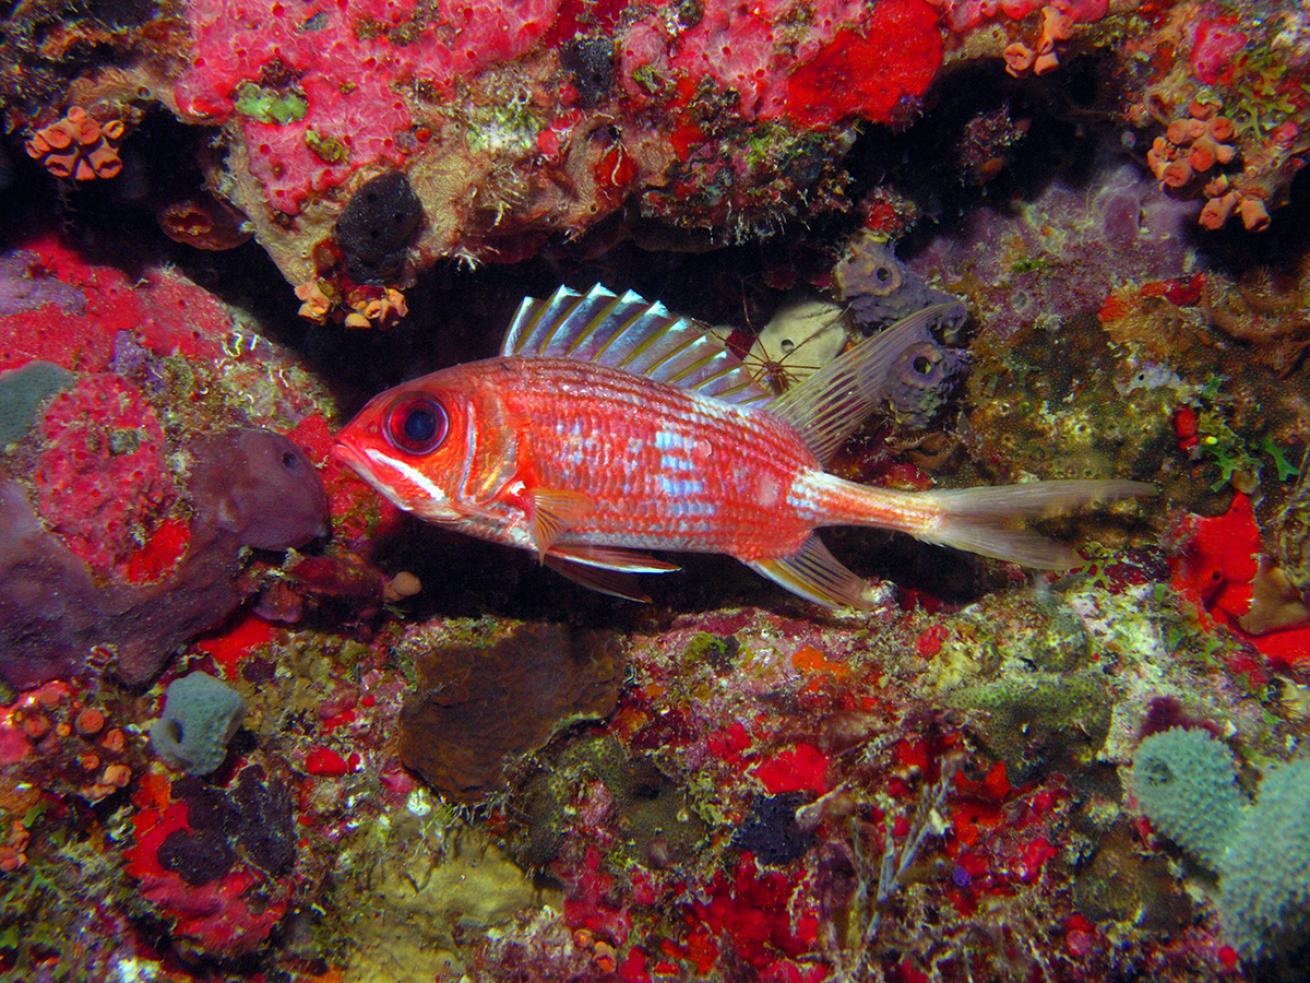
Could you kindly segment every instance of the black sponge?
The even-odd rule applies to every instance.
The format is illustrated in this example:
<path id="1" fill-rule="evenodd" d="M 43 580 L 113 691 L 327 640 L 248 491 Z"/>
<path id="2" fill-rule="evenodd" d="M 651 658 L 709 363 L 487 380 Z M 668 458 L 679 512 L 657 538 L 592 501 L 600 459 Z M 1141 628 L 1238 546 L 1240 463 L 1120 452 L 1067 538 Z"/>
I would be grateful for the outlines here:
<path id="1" fill-rule="evenodd" d="M 370 180 L 360 187 L 341 214 L 336 225 L 336 236 L 350 276 L 359 283 L 383 283 L 396 274 L 402 266 L 408 245 L 423 216 L 422 206 L 404 174 L 399 171 L 389 171 Z"/>

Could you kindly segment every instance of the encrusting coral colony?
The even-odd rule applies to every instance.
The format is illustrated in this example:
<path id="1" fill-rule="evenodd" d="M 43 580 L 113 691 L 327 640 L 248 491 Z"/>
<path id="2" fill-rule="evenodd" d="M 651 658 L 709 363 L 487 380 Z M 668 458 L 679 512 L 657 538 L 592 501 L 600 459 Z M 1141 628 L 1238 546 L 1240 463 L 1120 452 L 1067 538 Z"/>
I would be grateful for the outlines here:
<path id="1" fill-rule="evenodd" d="M 258 0 L 25 0 L 0 22 L 0 980 L 671 981 L 1309 980 L 1310 945 L 1310 186 L 1310 9 L 1297 0 Z M 1002 558 L 988 559 L 872 529 L 829 529 L 785 557 L 726 548 L 777 584 L 712 554 L 645 555 L 582 535 L 600 506 L 544 481 L 543 445 L 507 441 L 508 417 L 414 386 L 379 410 L 368 400 L 402 382 L 503 351 L 505 361 L 558 357 L 558 389 L 533 398 L 591 405 L 598 376 L 632 397 L 619 415 L 636 419 L 677 397 L 700 409 L 628 442 L 636 464 L 586 458 L 607 418 L 589 410 L 556 427 L 563 468 L 613 467 L 632 522 L 714 531 L 715 441 L 724 420 L 784 420 L 824 474 L 957 513 L 949 534 L 904 520 L 874 523 Z M 745 513 L 767 528 L 814 501 L 741 473 Z M 1034 520 L 1042 539 L 1009 528 L 1014 495 L 1087 504 L 1093 488 L 1118 501 Z M 501 480 L 505 496 L 457 515 L 466 530 L 539 555 L 451 534 L 457 507 Z M 468 449 L 453 487 L 424 461 L 442 443 Z"/>

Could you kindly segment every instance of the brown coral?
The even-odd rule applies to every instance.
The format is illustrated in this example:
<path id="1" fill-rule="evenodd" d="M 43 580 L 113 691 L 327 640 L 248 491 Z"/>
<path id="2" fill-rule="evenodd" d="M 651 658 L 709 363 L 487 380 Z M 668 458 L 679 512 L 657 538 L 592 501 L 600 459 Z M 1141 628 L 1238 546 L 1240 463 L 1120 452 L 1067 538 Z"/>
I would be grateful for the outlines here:
<path id="1" fill-rule="evenodd" d="M 79 106 L 72 106 L 62 119 L 36 132 L 25 144 L 28 155 L 42 164 L 50 173 L 59 178 L 73 178 L 79 181 L 114 178 L 122 170 L 122 162 L 117 150 L 125 133 L 125 125 L 120 118 L 101 123 Z"/>
<path id="2" fill-rule="evenodd" d="M 476 801 L 497 786 L 508 757 L 538 750 L 561 728 L 576 720 L 605 717 L 614 709 L 624 664 L 613 638 L 598 632 L 576 632 L 558 625 L 522 625 L 487 645 L 468 644 L 446 645 L 424 653 L 417 660 L 419 691 L 408 699 L 401 714 L 399 749 L 402 762 L 444 793 L 465 801 Z"/>
<path id="3" fill-rule="evenodd" d="M 1235 281 L 1218 272 L 1205 277 L 1200 306 L 1210 323 L 1230 338 L 1251 346 L 1252 360 L 1265 366 L 1284 379 L 1294 371 L 1310 345 L 1310 263 L 1303 260 L 1300 270 L 1290 276 L 1277 274 L 1264 267 L 1249 271 Z"/>

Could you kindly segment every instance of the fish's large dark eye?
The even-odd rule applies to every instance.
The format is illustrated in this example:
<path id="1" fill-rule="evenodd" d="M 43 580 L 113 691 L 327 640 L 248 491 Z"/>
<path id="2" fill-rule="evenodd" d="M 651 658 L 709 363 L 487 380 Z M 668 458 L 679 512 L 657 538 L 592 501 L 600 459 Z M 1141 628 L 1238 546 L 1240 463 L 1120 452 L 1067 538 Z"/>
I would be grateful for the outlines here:
<path id="1" fill-rule="evenodd" d="M 411 393 L 399 397 L 386 412 L 383 423 L 384 434 L 392 446 L 408 454 L 421 455 L 429 453 L 441 445 L 448 433 L 448 417 L 441 404 L 433 397 L 420 393 Z"/>

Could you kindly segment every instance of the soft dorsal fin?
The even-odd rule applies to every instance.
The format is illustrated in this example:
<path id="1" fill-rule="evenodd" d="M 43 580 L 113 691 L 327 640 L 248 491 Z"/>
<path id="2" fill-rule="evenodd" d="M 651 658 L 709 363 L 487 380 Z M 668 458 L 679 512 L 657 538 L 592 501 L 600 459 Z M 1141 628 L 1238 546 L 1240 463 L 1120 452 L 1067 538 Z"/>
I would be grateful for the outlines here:
<path id="1" fill-rule="evenodd" d="M 600 364 L 741 405 L 764 405 L 773 399 L 772 393 L 758 383 L 738 358 L 699 321 L 671 314 L 661 303 L 649 303 L 631 290 L 619 296 L 598 284 L 584 295 L 562 286 L 547 300 L 527 298 L 521 304 L 503 342 L 501 356 L 568 358 Z"/>
<path id="2" fill-rule="evenodd" d="M 888 381 L 912 346 L 923 338 L 929 328 L 938 324 L 955 324 L 960 318 L 959 305 L 937 304 L 919 311 L 897 322 L 879 334 L 865 340 L 779 396 L 768 408 L 793 426 L 821 462 L 825 463 L 875 409 L 885 403 L 888 392 Z"/>

